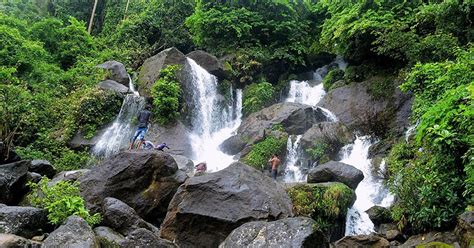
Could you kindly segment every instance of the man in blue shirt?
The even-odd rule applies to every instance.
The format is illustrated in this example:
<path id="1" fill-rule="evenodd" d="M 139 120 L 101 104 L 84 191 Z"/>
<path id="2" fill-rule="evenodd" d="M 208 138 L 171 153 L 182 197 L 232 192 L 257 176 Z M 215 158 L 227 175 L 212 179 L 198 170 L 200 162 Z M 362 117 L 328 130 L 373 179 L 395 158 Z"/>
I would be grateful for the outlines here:
<path id="1" fill-rule="evenodd" d="M 139 144 L 135 147 L 141 147 L 143 142 L 145 141 L 144 137 L 148 129 L 148 126 L 149 120 L 151 116 L 150 107 L 151 109 L 150 105 L 146 105 L 145 109 L 140 111 L 137 117 L 139 122 L 137 128 L 137 129 L 132 139 L 129 148 L 130 151 L 132 149 L 134 144 L 138 137 L 139 141 Z"/>

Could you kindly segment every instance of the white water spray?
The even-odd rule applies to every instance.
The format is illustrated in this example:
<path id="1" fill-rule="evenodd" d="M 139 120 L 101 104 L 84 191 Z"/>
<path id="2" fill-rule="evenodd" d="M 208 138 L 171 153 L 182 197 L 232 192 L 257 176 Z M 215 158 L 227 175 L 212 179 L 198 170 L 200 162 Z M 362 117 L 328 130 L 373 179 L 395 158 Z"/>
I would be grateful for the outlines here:
<path id="1" fill-rule="evenodd" d="M 346 222 L 346 230 L 345 235 L 350 235 L 369 234 L 374 231 L 374 225 L 365 212 L 366 210 L 375 205 L 386 207 L 390 206 L 394 199 L 383 184 L 382 180 L 373 176 L 371 168 L 371 161 L 368 157 L 369 148 L 373 143 L 369 136 L 356 137 L 357 138 L 353 144 L 345 146 L 342 150 L 343 156 L 342 162 L 353 166 L 363 172 L 364 178 L 359 184 L 355 191 L 356 193 L 357 199 L 352 207 L 348 210 Z"/>
<path id="2" fill-rule="evenodd" d="M 217 78 L 209 73 L 190 58 L 187 58 L 187 65 L 190 69 L 193 87 L 196 91 L 193 97 L 193 104 L 195 107 L 192 117 L 192 132 L 190 138 L 193 151 L 193 160 L 198 163 L 204 161 L 207 163 L 207 167 L 209 171 L 215 171 L 220 170 L 226 167 L 234 161 L 233 156 L 224 153 L 220 151 L 219 146 L 223 141 L 232 136 L 232 135 L 241 123 L 242 113 L 242 92 L 239 88 L 234 95 L 231 90 L 231 94 L 234 104 L 224 106 L 217 100 Z"/>
<path id="3" fill-rule="evenodd" d="M 287 156 L 285 161 L 286 167 L 283 180 L 287 183 L 298 182 L 302 182 L 306 181 L 307 175 L 304 175 L 300 169 L 301 165 L 300 166 L 301 161 L 299 161 L 301 151 L 299 146 L 302 135 L 297 135 L 293 143 L 291 136 L 288 138 L 287 147 Z"/>

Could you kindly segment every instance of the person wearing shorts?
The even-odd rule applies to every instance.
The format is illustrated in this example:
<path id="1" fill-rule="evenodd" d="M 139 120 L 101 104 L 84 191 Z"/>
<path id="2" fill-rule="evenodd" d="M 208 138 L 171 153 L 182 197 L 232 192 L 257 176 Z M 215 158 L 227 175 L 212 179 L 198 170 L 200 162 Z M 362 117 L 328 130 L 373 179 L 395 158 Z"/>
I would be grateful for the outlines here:
<path id="1" fill-rule="evenodd" d="M 152 108 L 148 105 L 147 105 L 144 110 L 140 111 L 137 117 L 139 122 L 137 128 L 137 129 L 130 143 L 129 150 L 133 148 L 133 146 L 137 139 L 139 140 L 139 144 L 135 147 L 141 147 L 141 146 L 145 140 L 145 136 L 147 132 L 149 120 L 151 116 L 150 108 Z"/>

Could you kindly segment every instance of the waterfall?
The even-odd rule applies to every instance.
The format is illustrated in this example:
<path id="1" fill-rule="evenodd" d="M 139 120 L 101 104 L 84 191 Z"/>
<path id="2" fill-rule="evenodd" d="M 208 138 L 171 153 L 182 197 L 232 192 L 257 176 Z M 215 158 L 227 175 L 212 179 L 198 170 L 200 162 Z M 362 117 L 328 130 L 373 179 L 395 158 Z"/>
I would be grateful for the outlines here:
<path id="1" fill-rule="evenodd" d="M 119 152 L 120 150 L 128 147 L 131 138 L 135 131 L 134 125 L 132 122 L 133 119 L 144 106 L 145 101 L 144 98 L 140 97 L 138 93 L 134 88 L 133 82 L 129 75 L 129 89 L 132 94 L 127 94 L 124 99 L 122 106 L 118 115 L 114 121 L 101 136 L 92 150 L 92 154 L 99 157 L 109 157 Z"/>
<path id="2" fill-rule="evenodd" d="M 290 83 L 290 90 L 288 94 L 288 99 L 287 97 L 286 102 L 291 102 L 307 104 L 313 106 L 315 106 L 322 99 L 326 92 L 325 92 L 321 83 L 313 87 L 306 81 L 301 81 L 291 80 Z"/>
<path id="3" fill-rule="evenodd" d="M 290 183 L 295 182 L 302 182 L 306 181 L 306 175 L 304 175 L 300 169 L 301 166 L 297 166 L 298 163 L 302 163 L 299 161 L 301 150 L 299 146 L 302 135 L 297 135 L 293 143 L 291 137 L 288 138 L 287 147 L 287 156 L 285 162 L 286 166 L 284 174 L 284 182 Z"/>
<path id="4" fill-rule="evenodd" d="M 209 171 L 216 171 L 224 168 L 234 161 L 233 157 L 220 151 L 219 145 L 233 134 L 241 123 L 242 113 L 242 91 L 239 89 L 235 90 L 229 89 L 232 100 L 232 104 L 226 104 L 219 101 L 218 97 L 217 86 L 218 82 L 216 77 L 210 74 L 203 68 L 197 64 L 194 60 L 187 58 L 187 66 L 189 66 L 192 86 L 195 91 L 192 101 L 195 108 L 191 116 L 192 124 L 192 130 L 190 138 L 193 151 L 193 160 L 198 163 L 204 161 L 207 163 L 207 167 Z"/>
<path id="5" fill-rule="evenodd" d="M 411 136 L 415 134 L 416 130 L 416 128 L 419 124 L 420 120 L 418 119 L 414 125 L 409 126 L 405 134 L 405 141 L 408 143 Z"/>
<path id="6" fill-rule="evenodd" d="M 368 157 L 368 153 L 370 146 L 374 143 L 369 136 L 356 137 L 358 138 L 353 143 L 342 148 L 343 157 L 342 162 L 353 166 L 363 172 L 364 178 L 359 184 L 355 191 L 357 198 L 353 206 L 348 210 L 346 222 L 346 231 L 345 235 L 350 235 L 369 234 L 374 231 L 374 225 L 365 212 L 366 210 L 375 205 L 386 207 L 390 206 L 393 201 L 393 196 L 389 193 L 387 188 L 383 184 L 382 180 L 372 175 L 371 165 L 371 161 Z"/>

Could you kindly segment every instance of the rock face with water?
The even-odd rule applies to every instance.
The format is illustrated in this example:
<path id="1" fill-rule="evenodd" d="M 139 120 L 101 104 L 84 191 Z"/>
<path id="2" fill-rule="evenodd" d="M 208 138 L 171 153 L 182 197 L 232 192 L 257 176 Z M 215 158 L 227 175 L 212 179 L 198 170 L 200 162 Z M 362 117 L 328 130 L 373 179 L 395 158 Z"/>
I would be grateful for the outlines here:
<path id="1" fill-rule="evenodd" d="M 27 192 L 27 186 L 26 188 L 27 178 L 27 174 L 30 163 L 30 161 L 24 160 L 22 161 L 0 165 L 0 202 L 9 205 L 15 205 L 19 203 Z"/>
<path id="2" fill-rule="evenodd" d="M 176 48 L 172 47 L 164 50 L 157 54 L 145 60 L 142 66 L 138 76 L 138 80 L 141 86 L 139 90 L 141 96 L 150 96 L 151 91 L 151 87 L 156 81 L 159 77 L 161 69 L 165 68 L 166 66 L 176 64 L 180 65 L 184 65 L 186 59 L 185 55 Z"/>
<path id="3" fill-rule="evenodd" d="M 93 248 L 100 248 L 99 243 L 97 240 L 93 231 L 86 221 L 79 217 L 75 216 L 71 216 L 66 219 L 65 223 L 49 235 L 45 240 L 43 244 L 43 248 L 64 247 L 70 247 Z"/>
<path id="4" fill-rule="evenodd" d="M 223 64 L 213 55 L 201 50 L 197 50 L 186 54 L 186 57 L 193 59 L 193 60 L 211 74 L 214 75 L 219 78 L 222 79 L 226 77 Z"/>
<path id="5" fill-rule="evenodd" d="M 301 139 L 301 145 L 304 150 L 311 148 L 318 142 L 322 142 L 330 145 L 329 150 L 328 148 L 329 153 L 327 154 L 330 159 L 336 159 L 337 155 L 341 148 L 345 145 L 353 142 L 355 138 L 354 136 L 345 125 L 339 122 L 322 122 L 314 125 L 304 133 Z"/>
<path id="6" fill-rule="evenodd" d="M 308 183 L 333 182 L 340 182 L 345 184 L 354 190 L 357 186 L 364 178 L 363 172 L 356 168 L 350 165 L 344 163 L 333 161 L 331 161 L 324 164 L 318 166 L 314 168 L 309 171 L 307 179 Z"/>
<path id="7" fill-rule="evenodd" d="M 108 61 L 102 64 L 97 65 L 97 67 L 109 70 L 111 73 L 109 78 L 107 78 L 126 86 L 128 90 L 129 80 L 129 76 L 124 65 L 117 61 L 115 61 L 111 60 L 113 61 Z"/>
<path id="8" fill-rule="evenodd" d="M 326 121 L 329 121 L 321 109 L 302 104 L 286 102 L 284 103 L 278 103 L 254 113 L 244 119 L 241 125 L 238 129 L 236 137 L 232 137 L 225 141 L 221 147 L 225 149 L 224 151 L 231 154 L 239 150 L 239 148 L 252 144 L 260 140 L 264 137 L 264 132 L 271 130 L 274 125 L 281 125 L 287 134 L 302 134 L 307 130 L 311 128 L 314 124 Z M 246 145 L 242 145 L 244 141 Z"/>
<path id="9" fill-rule="evenodd" d="M 42 234 L 45 231 L 49 230 L 50 226 L 48 223 L 47 214 L 46 210 L 36 208 L 32 207 L 8 206 L 0 206 L 0 233 L 6 233 L 18 235 L 27 238 L 32 238 L 33 236 Z"/>
<path id="10" fill-rule="evenodd" d="M 313 219 L 305 217 L 298 217 L 294 218 L 288 218 L 270 222 L 262 221 L 258 221 L 246 223 L 233 231 L 218 248 L 258 247 L 287 247 L 291 248 L 308 247 L 328 247 L 329 245 L 328 241 L 322 231 L 317 228 L 317 224 Z"/>
<path id="11" fill-rule="evenodd" d="M 184 247 L 191 246 L 216 247 L 237 227 L 246 222 L 260 220 L 274 220 L 292 216 L 292 206 L 291 201 L 283 188 L 270 178 L 265 176 L 260 172 L 242 163 L 234 163 L 220 171 L 188 179 L 178 190 L 170 204 L 168 213 L 161 227 L 161 236 L 169 240 L 176 240 L 177 244 Z"/>
<path id="12" fill-rule="evenodd" d="M 168 204 L 176 191 L 179 185 L 183 183 L 187 177 L 185 173 L 179 170 L 173 158 L 168 154 L 157 151 L 142 151 L 130 152 L 126 151 L 118 154 L 108 159 L 104 160 L 102 164 L 93 168 L 80 179 L 80 186 L 81 194 L 85 199 L 87 207 L 94 212 L 98 212 L 103 201 L 107 197 L 113 197 L 121 200 L 133 208 L 143 218 L 148 221 L 153 223 L 166 214 Z"/>
<path id="13" fill-rule="evenodd" d="M 350 128 L 361 130 L 365 133 L 380 132 L 391 128 L 400 133 L 409 125 L 409 120 L 411 104 L 411 96 L 404 94 L 397 88 L 390 97 L 379 99 L 374 99 L 368 92 L 370 81 L 354 83 L 337 88 L 327 93 L 321 102 L 321 106 L 328 109 L 336 115 L 341 122 Z"/>

